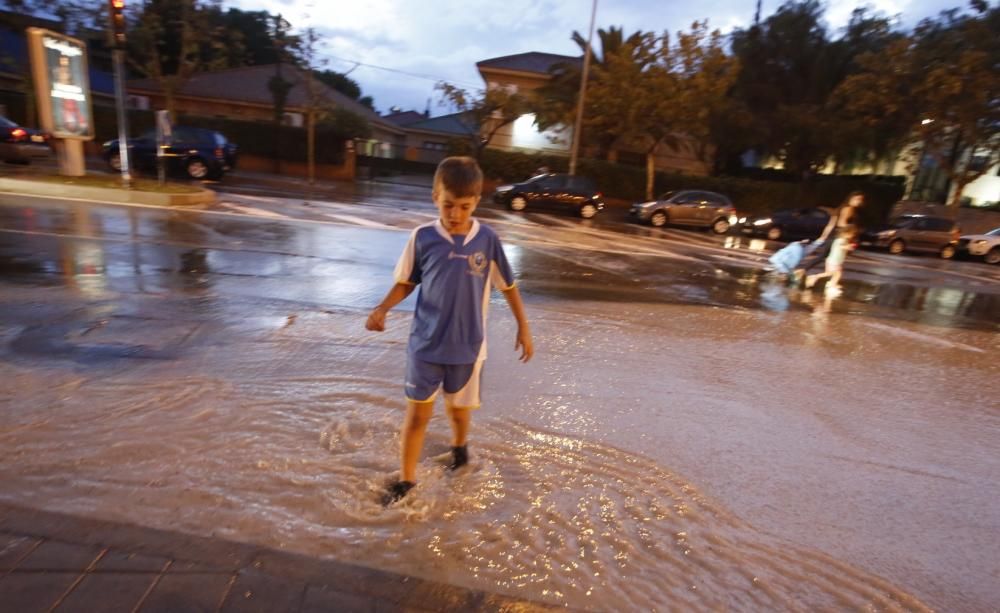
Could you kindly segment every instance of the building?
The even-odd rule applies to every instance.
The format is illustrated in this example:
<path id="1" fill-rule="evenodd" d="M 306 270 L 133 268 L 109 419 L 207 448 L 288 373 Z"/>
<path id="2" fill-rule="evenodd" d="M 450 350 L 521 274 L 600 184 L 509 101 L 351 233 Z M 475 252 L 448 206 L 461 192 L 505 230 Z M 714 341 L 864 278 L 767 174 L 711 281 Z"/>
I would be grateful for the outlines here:
<path id="1" fill-rule="evenodd" d="M 316 103 L 320 106 L 330 106 L 347 110 L 364 118 L 369 123 L 372 133 L 371 138 L 355 142 L 358 154 L 380 157 L 392 157 L 394 151 L 405 144 L 406 133 L 403 128 L 383 118 L 373 110 L 314 78 L 309 84 L 304 73 L 291 64 L 271 64 L 236 68 L 220 71 L 197 73 L 183 83 L 175 94 L 175 111 L 182 114 L 250 121 L 272 121 L 274 114 L 274 98 L 269 86 L 270 80 L 278 74 L 291 85 L 285 104 L 284 114 L 286 124 L 302 127 L 310 105 L 309 87 L 313 88 Z M 166 98 L 159 81 L 152 79 L 128 80 L 127 87 L 130 103 L 135 109 L 166 109 Z"/>
<path id="2" fill-rule="evenodd" d="M 551 80 L 551 69 L 559 64 L 572 63 L 582 64 L 582 58 L 578 57 L 539 52 L 528 52 L 479 61 L 476 65 L 488 88 L 502 88 L 512 93 L 529 94 Z M 534 114 L 525 114 L 515 121 L 501 128 L 491 140 L 489 147 L 505 150 L 569 155 L 572 139 L 572 127 L 541 132 L 536 128 Z M 661 144 L 654 152 L 654 163 L 657 170 L 697 175 L 707 175 L 711 169 L 693 153 L 695 148 L 682 145 L 675 147 Z M 610 152 L 610 160 L 645 167 L 646 157 L 643 148 L 626 142 Z"/>

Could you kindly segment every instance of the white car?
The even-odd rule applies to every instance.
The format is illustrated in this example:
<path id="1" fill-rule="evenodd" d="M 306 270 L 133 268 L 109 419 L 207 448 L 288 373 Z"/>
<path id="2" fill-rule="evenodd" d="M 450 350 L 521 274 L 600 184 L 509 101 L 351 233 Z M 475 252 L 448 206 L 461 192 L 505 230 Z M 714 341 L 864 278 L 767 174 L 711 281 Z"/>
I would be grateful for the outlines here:
<path id="1" fill-rule="evenodd" d="M 960 251 L 964 251 L 973 256 L 983 256 L 986 263 L 993 264 L 1000 264 L 1000 228 L 996 228 L 984 234 L 970 235 L 964 235 L 960 237 L 958 246 Z"/>

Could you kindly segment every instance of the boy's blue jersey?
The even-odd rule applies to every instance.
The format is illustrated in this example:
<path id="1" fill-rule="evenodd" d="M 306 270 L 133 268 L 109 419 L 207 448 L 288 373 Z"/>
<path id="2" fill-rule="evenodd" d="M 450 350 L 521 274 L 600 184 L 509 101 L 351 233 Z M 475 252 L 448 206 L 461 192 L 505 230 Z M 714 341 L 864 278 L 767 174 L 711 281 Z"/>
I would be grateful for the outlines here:
<path id="1" fill-rule="evenodd" d="M 485 323 L 491 284 L 502 290 L 513 288 L 515 280 L 499 239 L 493 230 L 473 219 L 470 232 L 464 236 L 449 234 L 439 220 L 420 226 L 414 230 L 395 268 L 394 276 L 397 283 L 420 284 L 408 348 L 409 354 L 423 361 L 441 364 L 470 364 L 486 357 Z"/>

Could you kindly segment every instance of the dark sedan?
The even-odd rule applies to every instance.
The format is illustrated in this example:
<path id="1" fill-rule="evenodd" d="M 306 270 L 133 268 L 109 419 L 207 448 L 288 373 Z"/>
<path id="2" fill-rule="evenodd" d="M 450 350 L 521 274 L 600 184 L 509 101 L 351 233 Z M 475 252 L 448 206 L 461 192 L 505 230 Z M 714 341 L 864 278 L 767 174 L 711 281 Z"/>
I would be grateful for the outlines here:
<path id="1" fill-rule="evenodd" d="M 164 146 L 164 157 L 168 173 L 185 175 L 194 179 L 219 179 L 228 171 L 235 167 L 237 156 L 237 146 L 228 140 L 219 132 L 207 129 L 177 126 L 173 128 L 170 144 Z M 138 138 L 129 140 L 130 162 L 137 169 L 152 172 L 157 171 L 157 144 L 155 131 L 151 131 Z M 113 170 L 120 170 L 119 143 L 117 139 L 103 143 L 103 156 Z"/>
<path id="2" fill-rule="evenodd" d="M 770 240 L 796 240 L 807 239 L 812 240 L 819 237 L 830 220 L 830 214 L 819 208 L 780 209 L 769 215 L 751 216 L 741 221 L 741 231 L 745 234 L 752 236 L 763 236 Z"/>
<path id="3" fill-rule="evenodd" d="M 512 210 L 520 212 L 529 208 L 560 208 L 572 210 L 581 217 L 588 219 L 593 218 L 604 206 L 603 198 L 590 178 L 554 173 L 535 176 L 525 182 L 498 186 L 493 197 L 495 202 L 506 205 Z"/>
<path id="4" fill-rule="evenodd" d="M 52 156 L 49 134 L 41 131 L 21 126 L 6 117 L 0 116 L 0 159 L 6 162 L 17 163 L 29 163 L 32 159 Z"/>

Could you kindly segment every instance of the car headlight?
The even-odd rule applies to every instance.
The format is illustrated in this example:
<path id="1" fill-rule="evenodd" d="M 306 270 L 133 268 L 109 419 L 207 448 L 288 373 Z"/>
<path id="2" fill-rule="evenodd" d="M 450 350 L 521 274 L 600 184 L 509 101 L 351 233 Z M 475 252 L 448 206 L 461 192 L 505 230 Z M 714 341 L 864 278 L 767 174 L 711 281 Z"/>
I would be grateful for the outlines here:
<path id="1" fill-rule="evenodd" d="M 733 215 L 728 218 L 730 224 L 733 225 L 739 223 L 739 219 L 737 216 Z"/>
<path id="2" fill-rule="evenodd" d="M 763 219 L 758 219 L 753 221 L 753 225 L 759 226 L 762 225 L 770 224 L 773 220 L 770 218 L 761 218 Z"/>
<path id="3" fill-rule="evenodd" d="M 496 188 L 495 192 L 505 192 L 509 191 L 513 189 L 513 185 L 501 185 Z"/>
<path id="4" fill-rule="evenodd" d="M 748 218 L 746 217 L 741 217 L 738 219 L 738 223 L 742 224 L 747 222 Z"/>

